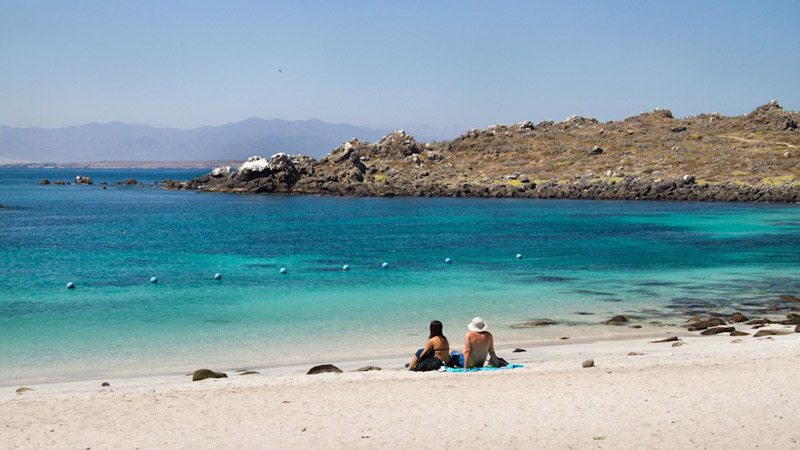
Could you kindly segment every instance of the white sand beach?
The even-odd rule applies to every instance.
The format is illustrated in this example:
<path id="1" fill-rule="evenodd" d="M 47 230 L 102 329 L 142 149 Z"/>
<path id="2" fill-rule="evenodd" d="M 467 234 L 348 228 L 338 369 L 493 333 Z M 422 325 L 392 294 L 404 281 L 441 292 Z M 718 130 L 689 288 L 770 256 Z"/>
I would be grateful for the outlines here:
<path id="1" fill-rule="evenodd" d="M 691 335 L 679 331 L 683 345 L 675 346 L 642 338 L 528 348 L 525 353 L 497 352 L 510 361 L 525 364 L 526 368 L 475 373 L 412 373 L 402 370 L 402 361 L 371 361 L 383 365 L 382 371 L 350 372 L 371 362 L 334 363 L 346 371 L 341 374 L 302 375 L 297 367 L 246 376 L 228 373 L 229 378 L 193 382 L 186 376 L 106 380 L 112 385 L 102 389 L 98 380 L 28 386 L 34 389 L 18 395 L 15 388 L 0 389 L 0 442 L 3 448 L 143 449 L 222 448 L 439 448 L 450 446 L 461 448 L 638 449 L 705 449 L 800 448 L 800 389 L 800 333 L 765 338 Z M 592 358 L 596 367 L 581 368 L 582 361 Z"/>

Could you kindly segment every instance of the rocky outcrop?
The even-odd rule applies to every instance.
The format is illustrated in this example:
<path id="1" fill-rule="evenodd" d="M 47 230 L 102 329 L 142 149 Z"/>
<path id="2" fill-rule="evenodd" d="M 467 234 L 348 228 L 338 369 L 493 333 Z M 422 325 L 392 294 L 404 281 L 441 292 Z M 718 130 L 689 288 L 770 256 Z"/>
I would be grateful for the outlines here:
<path id="1" fill-rule="evenodd" d="M 37 184 L 42 185 L 47 185 L 51 184 L 49 180 L 47 179 L 40 179 Z"/>
<path id="2" fill-rule="evenodd" d="M 253 156 L 236 169 L 226 166 L 216 168 L 207 175 L 185 182 L 165 182 L 165 189 L 194 189 L 207 192 L 258 193 L 345 196 L 486 197 L 499 198 L 756 202 L 800 202 L 800 171 L 797 158 L 782 156 L 800 137 L 796 124 L 800 114 L 783 110 L 775 101 L 742 116 L 726 117 L 716 113 L 678 119 L 667 109 L 659 109 L 620 121 L 600 123 L 596 119 L 574 116 L 562 122 L 522 122 L 512 125 L 496 125 L 483 130 L 472 130 L 449 142 L 421 143 L 402 130 L 393 132 L 373 143 L 351 139 L 318 161 L 307 156 L 279 153 L 269 158 Z"/>
<path id="3" fill-rule="evenodd" d="M 131 178 L 126 178 L 126 179 L 122 181 L 118 181 L 113 184 L 117 185 L 137 185 L 138 183 L 135 179 Z M 102 183 L 100 184 L 104 184 L 106 183 Z"/>
<path id="4" fill-rule="evenodd" d="M 93 184 L 91 178 L 88 177 L 84 177 L 79 175 L 75 177 L 75 182 L 73 182 L 77 185 L 91 185 Z"/>

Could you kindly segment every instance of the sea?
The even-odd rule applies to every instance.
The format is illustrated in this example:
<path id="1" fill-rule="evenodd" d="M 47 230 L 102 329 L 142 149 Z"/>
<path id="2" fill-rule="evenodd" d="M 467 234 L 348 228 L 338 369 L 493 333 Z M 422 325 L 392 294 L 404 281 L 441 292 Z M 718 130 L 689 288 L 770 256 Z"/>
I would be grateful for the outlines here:
<path id="1" fill-rule="evenodd" d="M 679 326 L 691 315 L 724 314 L 739 311 L 756 315 L 782 295 L 800 295 L 800 204 L 764 204 L 452 198 L 343 198 L 304 196 L 218 194 L 163 190 L 156 182 L 166 178 L 185 180 L 203 174 L 200 170 L 0 169 L 0 302 L 0 385 L 156 374 L 179 374 L 199 368 L 226 369 L 312 364 L 408 355 L 425 343 L 430 320 L 441 320 L 454 348 L 461 344 L 466 325 L 475 315 L 485 319 L 499 347 L 547 345 L 564 337 L 602 339 L 633 333 L 660 333 Z M 40 179 L 72 181 L 78 175 L 91 177 L 95 185 L 37 185 Z M 622 326 L 604 325 L 609 316 L 626 314 L 631 322 Z M 551 326 L 519 327 L 524 323 L 545 320 L 556 322 Z M 115 185 L 126 178 L 135 178 L 139 185 Z"/>

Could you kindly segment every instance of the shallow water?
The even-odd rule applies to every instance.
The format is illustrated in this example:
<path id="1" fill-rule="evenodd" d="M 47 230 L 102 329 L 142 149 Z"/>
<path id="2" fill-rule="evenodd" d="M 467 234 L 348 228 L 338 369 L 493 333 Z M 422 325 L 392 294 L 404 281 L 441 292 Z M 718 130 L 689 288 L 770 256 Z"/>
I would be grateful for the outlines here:
<path id="1" fill-rule="evenodd" d="M 146 182 L 168 178 L 186 179 L 201 174 L 197 171 L 119 170 L 0 170 L 0 218 L 0 382 L 183 370 L 212 365 L 258 366 L 404 353 L 423 344 L 429 320 L 441 319 L 453 345 L 458 345 L 464 326 L 475 314 L 484 317 L 500 342 L 523 342 L 555 337 L 565 329 L 512 329 L 510 325 L 538 318 L 556 319 L 582 335 L 609 333 L 608 327 L 593 327 L 612 314 L 624 313 L 643 323 L 652 320 L 669 321 L 688 312 L 750 310 L 782 295 L 800 293 L 800 207 L 793 205 L 572 201 L 512 199 L 371 199 L 203 194 L 160 190 L 157 186 L 37 186 L 37 179 L 66 180 L 80 174 L 112 183 L 129 177 Z M 70 280 L 78 286 L 72 291 L 64 287 Z M 159 277 L 159 284 L 149 284 L 151 275 Z"/>

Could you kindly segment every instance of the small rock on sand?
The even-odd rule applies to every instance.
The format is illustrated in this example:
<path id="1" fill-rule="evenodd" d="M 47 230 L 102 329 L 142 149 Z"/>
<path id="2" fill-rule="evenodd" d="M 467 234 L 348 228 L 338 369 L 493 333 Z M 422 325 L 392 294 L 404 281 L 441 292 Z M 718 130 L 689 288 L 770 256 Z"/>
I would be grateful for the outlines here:
<path id="1" fill-rule="evenodd" d="M 735 331 L 735 327 L 713 327 L 702 331 L 700 334 L 703 335 L 715 335 L 721 333 L 729 333 Z"/>
<path id="2" fill-rule="evenodd" d="M 729 317 L 729 321 L 735 323 L 747 322 L 749 319 L 743 314 L 739 312 L 735 312 Z"/>
<path id="3" fill-rule="evenodd" d="M 660 340 L 652 341 L 649 343 L 662 343 L 679 341 L 680 340 L 679 337 L 675 336 L 671 336 Z"/>
<path id="4" fill-rule="evenodd" d="M 589 368 L 594 367 L 594 360 L 592 359 L 590 359 L 583 362 L 582 365 L 583 368 Z"/>
<path id="5" fill-rule="evenodd" d="M 513 353 L 526 352 L 526 350 L 521 348 L 516 348 L 512 351 Z"/>
<path id="6" fill-rule="evenodd" d="M 110 383 L 106 382 L 103 382 L 101 385 L 101 387 L 110 387 Z"/>
<path id="7" fill-rule="evenodd" d="M 374 371 L 378 371 L 383 370 L 379 367 L 375 366 L 365 366 L 354 370 L 354 372 L 361 372 Z"/>
<path id="8" fill-rule="evenodd" d="M 784 335 L 793 334 L 793 332 L 789 330 L 770 329 L 764 330 L 763 329 L 758 331 L 752 336 L 754 337 L 769 336 Z"/>
<path id="9" fill-rule="evenodd" d="M 215 372 L 211 370 L 207 369 L 199 369 L 192 373 L 192 381 L 198 381 L 210 378 L 227 378 L 227 374 L 220 372 Z"/>
<path id="10" fill-rule="evenodd" d="M 331 364 L 322 364 L 324 365 L 313 366 L 307 373 L 307 375 L 311 375 L 325 373 L 342 373 L 343 371 L 337 367 Z"/>
<path id="11" fill-rule="evenodd" d="M 21 395 L 23 393 L 29 391 L 33 391 L 34 389 L 27 387 L 21 387 L 17 389 L 16 388 L 16 393 Z"/>

